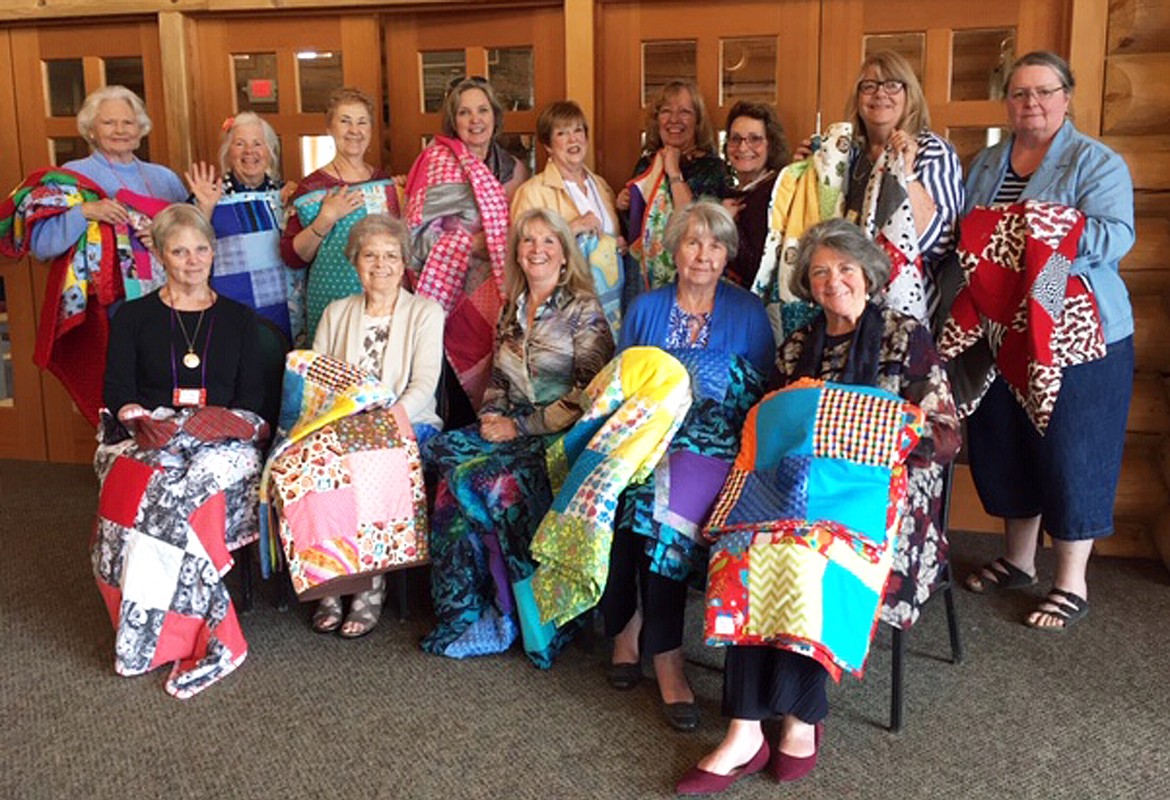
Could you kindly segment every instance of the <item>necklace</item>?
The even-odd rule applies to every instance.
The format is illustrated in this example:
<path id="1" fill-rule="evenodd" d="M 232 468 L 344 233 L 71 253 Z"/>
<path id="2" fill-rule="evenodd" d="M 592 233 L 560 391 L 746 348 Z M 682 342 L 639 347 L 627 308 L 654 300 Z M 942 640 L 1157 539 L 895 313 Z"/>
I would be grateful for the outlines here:
<path id="1" fill-rule="evenodd" d="M 201 358 L 195 351 L 194 343 L 197 338 L 200 329 L 206 312 L 206 308 L 200 311 L 196 327 L 193 334 L 188 336 L 184 323 L 179 312 L 172 307 L 172 313 L 177 320 L 184 339 L 187 345 L 185 354 L 182 359 L 183 365 L 189 369 L 195 369 L 199 367 L 201 363 Z"/>
<path id="2" fill-rule="evenodd" d="M 94 154 L 101 162 L 106 169 L 117 181 L 121 187 L 130 191 L 134 191 L 123 179 L 121 175 L 112 161 L 102 153 L 96 152 Z M 136 168 L 138 176 L 142 181 L 148 196 L 155 196 L 153 189 L 142 167 L 141 163 L 136 157 L 132 157 L 132 162 Z"/>
<path id="3" fill-rule="evenodd" d="M 365 177 L 360 177 L 354 181 L 348 181 L 344 178 L 339 165 L 336 159 L 335 159 L 329 163 L 339 181 L 345 184 L 362 183 L 369 179 Z M 363 169 L 359 172 L 366 172 L 368 168 L 363 163 Z"/>

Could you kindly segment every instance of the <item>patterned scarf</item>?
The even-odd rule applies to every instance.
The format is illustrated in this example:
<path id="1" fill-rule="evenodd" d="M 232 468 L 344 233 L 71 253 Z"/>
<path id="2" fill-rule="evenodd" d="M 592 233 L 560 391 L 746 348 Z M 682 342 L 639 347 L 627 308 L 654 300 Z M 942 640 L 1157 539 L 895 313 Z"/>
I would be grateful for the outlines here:
<path id="1" fill-rule="evenodd" d="M 671 253 L 666 250 L 664 241 L 666 226 L 674 207 L 672 196 L 666 176 L 663 155 L 660 150 L 654 156 L 647 170 L 627 183 L 630 193 L 630 211 L 629 252 L 640 262 L 643 279 L 643 289 L 655 289 L 673 282 L 676 272 Z"/>

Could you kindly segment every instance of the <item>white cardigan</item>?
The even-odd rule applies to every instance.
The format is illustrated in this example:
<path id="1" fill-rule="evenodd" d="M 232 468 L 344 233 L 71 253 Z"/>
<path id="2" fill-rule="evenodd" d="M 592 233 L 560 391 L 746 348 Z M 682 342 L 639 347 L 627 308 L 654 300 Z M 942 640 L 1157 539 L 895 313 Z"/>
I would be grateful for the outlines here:
<path id="1" fill-rule="evenodd" d="M 433 300 L 416 296 L 404 289 L 400 289 L 392 319 L 389 341 L 386 346 L 381 381 L 393 390 L 413 425 L 428 424 L 441 429 L 443 424 L 436 410 L 436 392 L 442 369 L 444 313 L 441 306 Z M 363 354 L 363 332 L 362 319 L 365 302 L 364 294 L 356 294 L 332 302 L 325 309 L 315 333 L 313 350 L 354 364 L 358 364 Z"/>

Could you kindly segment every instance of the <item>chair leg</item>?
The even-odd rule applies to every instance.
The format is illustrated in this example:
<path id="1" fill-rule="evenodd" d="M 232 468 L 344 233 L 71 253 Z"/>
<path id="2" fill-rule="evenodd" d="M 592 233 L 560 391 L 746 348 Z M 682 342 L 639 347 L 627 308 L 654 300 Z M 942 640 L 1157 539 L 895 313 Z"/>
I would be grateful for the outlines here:
<path id="1" fill-rule="evenodd" d="M 408 616 L 408 589 L 407 576 L 408 570 L 402 569 L 397 572 L 395 580 L 397 586 L 398 602 L 398 619 L 400 623 L 405 622 Z"/>
<path id="2" fill-rule="evenodd" d="M 238 551 L 238 567 L 240 571 L 240 590 L 241 597 L 239 607 L 241 613 L 250 612 L 253 608 L 253 563 L 252 548 L 249 544 Z"/>
<path id="3" fill-rule="evenodd" d="M 953 664 L 962 664 L 965 654 L 960 634 L 953 594 L 953 586 L 949 584 L 944 588 L 944 600 L 946 609 L 949 635 L 951 647 Z"/>
<path id="4" fill-rule="evenodd" d="M 893 733 L 898 733 L 902 730 L 904 698 L 903 686 L 905 651 L 905 632 L 895 626 L 892 630 L 892 674 L 890 719 L 889 730 Z"/>

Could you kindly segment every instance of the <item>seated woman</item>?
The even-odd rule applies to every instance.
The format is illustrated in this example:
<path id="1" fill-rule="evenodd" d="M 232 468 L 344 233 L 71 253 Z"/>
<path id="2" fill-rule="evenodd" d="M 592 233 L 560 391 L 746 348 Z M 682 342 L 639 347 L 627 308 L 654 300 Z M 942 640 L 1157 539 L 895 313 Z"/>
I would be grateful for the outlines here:
<path id="1" fill-rule="evenodd" d="M 675 282 L 636 298 L 621 328 L 620 350 L 646 345 L 665 349 L 692 372 L 694 402 L 669 447 L 667 473 L 625 490 L 611 550 L 608 580 L 600 602 L 607 636 L 616 636 L 608 679 L 616 689 L 630 689 L 640 680 L 642 652 L 651 653 L 668 723 L 680 731 L 693 730 L 698 724 L 698 710 L 683 670 L 682 641 L 687 584 L 697 553 L 697 531 L 738 449 L 738 436 L 746 413 L 762 394 L 774 354 L 774 339 L 761 301 L 746 291 L 721 280 L 727 261 L 736 254 L 738 235 L 733 219 L 716 201 L 697 201 L 673 214 L 665 232 L 665 244 L 678 268 Z M 672 480 L 686 491 L 668 491 L 671 502 L 689 494 L 685 509 L 668 507 L 655 495 Z"/>
<path id="2" fill-rule="evenodd" d="M 616 331 L 620 324 L 622 289 L 623 285 L 620 254 L 625 250 L 612 190 L 603 178 L 589 170 L 585 163 L 588 155 L 588 127 L 584 113 L 578 104 L 569 100 L 553 102 L 543 109 L 537 119 L 537 136 L 549 155 L 544 171 L 520 185 L 512 201 L 511 212 L 514 219 L 530 208 L 549 208 L 565 219 L 590 265 L 596 289 L 612 328 Z"/>
<path id="3" fill-rule="evenodd" d="M 225 120 L 219 155 L 219 176 L 214 167 L 202 162 L 193 163 L 185 176 L 192 193 L 192 200 L 211 221 L 221 245 L 210 285 L 219 292 L 252 308 L 279 328 L 287 340 L 295 345 L 304 344 L 305 311 L 304 307 L 305 271 L 290 269 L 281 260 L 280 239 L 285 221 L 285 202 L 296 188 L 296 183 L 286 183 L 280 179 L 280 142 L 271 125 L 254 112 L 246 111 Z"/>
<path id="4" fill-rule="evenodd" d="M 442 366 L 443 313 L 438 303 L 412 294 L 401 285 L 410 246 L 409 232 L 404 222 L 382 214 L 364 218 L 351 229 L 345 255 L 354 264 L 363 292 L 331 303 L 323 313 L 314 338 L 313 350 L 353 364 L 378 377 L 396 398 L 390 411 L 399 408 L 409 420 L 420 445 L 441 430 L 443 424 L 436 411 L 436 393 Z M 341 596 L 331 595 L 322 597 L 313 618 L 313 629 L 324 634 L 339 629 L 343 638 L 355 638 L 369 633 L 379 620 L 383 601 L 384 578 L 380 573 L 371 577 L 370 587 L 355 593 L 343 626 Z"/>
<path id="5" fill-rule="evenodd" d="M 214 292 L 208 282 L 214 251 L 214 233 L 202 214 L 192 206 L 174 205 L 159 213 L 152 227 L 156 255 L 167 272 L 167 284 L 138 301 L 122 305 L 112 321 L 104 394 L 106 406 L 94 463 L 101 485 L 93 560 L 97 581 L 117 632 L 115 668 L 120 675 L 136 675 L 175 661 L 166 691 L 186 698 L 225 676 L 241 663 L 248 651 L 222 578 L 233 562 L 229 553 L 257 537 L 256 494 L 261 464 L 259 446 L 268 429 L 258 415 L 263 393 L 256 318 L 249 309 Z"/>
<path id="6" fill-rule="evenodd" d="M 808 326 L 794 333 L 780 348 L 778 364 L 783 385 L 805 377 L 863 386 L 876 386 L 917 405 L 925 414 L 925 428 L 909 459 L 907 505 L 897 543 L 898 553 L 922 541 L 921 529 L 937 527 L 941 501 L 943 465 L 952 459 L 960 445 L 960 429 L 950 389 L 928 328 L 911 317 L 870 301 L 883 287 L 890 271 L 888 256 L 854 224 L 835 218 L 812 227 L 802 238 L 790 289 L 795 295 L 818 304 L 822 313 Z M 828 712 L 825 665 L 807 655 L 774 646 L 730 646 L 725 660 L 723 713 L 732 719 L 725 739 L 678 783 L 679 794 L 705 794 L 723 790 L 742 777 L 765 768 L 771 751 L 761 729 L 761 720 L 781 716 L 781 737 L 770 759 L 776 779 L 787 782 L 805 776 L 816 763 L 820 724 Z M 866 637 L 873 632 L 873 619 L 866 621 Z M 945 552 L 945 541 L 938 532 L 938 547 Z"/>
<path id="7" fill-rule="evenodd" d="M 512 585 L 529 578 L 534 569 L 528 546 L 552 498 L 545 462 L 546 447 L 581 416 L 585 388 L 611 357 L 615 346 L 584 260 L 565 222 L 553 211 L 533 208 L 520 216 L 510 238 L 505 307 L 497 328 L 495 358 L 478 425 L 452 431 L 430 441 L 424 455 L 429 468 L 439 473 L 431 532 L 433 602 L 439 625 L 421 643 L 427 652 L 455 657 L 503 651 L 516 637 Z M 539 666 L 548 666 L 550 654 L 533 646 L 529 654 Z"/>

